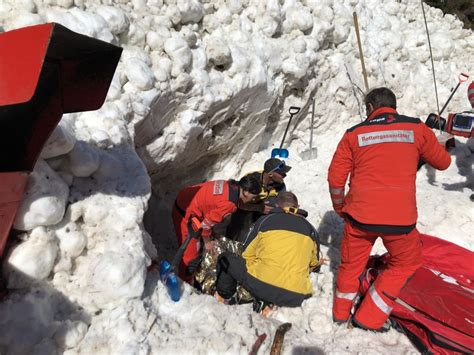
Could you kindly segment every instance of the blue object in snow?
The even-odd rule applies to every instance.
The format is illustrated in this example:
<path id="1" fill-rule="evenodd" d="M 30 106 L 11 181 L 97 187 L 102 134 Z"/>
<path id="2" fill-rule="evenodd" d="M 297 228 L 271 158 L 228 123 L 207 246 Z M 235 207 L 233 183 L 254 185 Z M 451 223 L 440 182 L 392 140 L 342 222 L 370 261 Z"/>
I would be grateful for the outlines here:
<path id="1" fill-rule="evenodd" d="M 170 297 L 173 301 L 178 302 L 182 296 L 183 290 L 182 284 L 181 280 L 177 277 L 171 264 L 167 261 L 163 260 L 160 264 L 159 272 L 161 281 L 165 286 Z"/>
<path id="2" fill-rule="evenodd" d="M 271 157 L 274 158 L 278 157 L 284 159 L 289 157 L 289 152 L 287 149 L 283 148 L 274 148 L 271 153 Z"/>

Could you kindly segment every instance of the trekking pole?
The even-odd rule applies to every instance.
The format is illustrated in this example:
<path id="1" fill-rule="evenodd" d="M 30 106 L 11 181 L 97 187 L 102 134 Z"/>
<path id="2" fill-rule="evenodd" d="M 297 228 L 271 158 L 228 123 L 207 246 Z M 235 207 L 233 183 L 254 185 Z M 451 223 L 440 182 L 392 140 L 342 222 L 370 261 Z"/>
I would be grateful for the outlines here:
<path id="1" fill-rule="evenodd" d="M 438 117 L 440 117 L 441 113 L 439 107 L 439 102 L 438 95 L 436 78 L 434 64 L 430 39 L 428 27 L 424 8 L 424 4 L 423 0 L 421 0 L 421 4 L 423 15 L 426 30 L 427 36 L 430 55 L 431 64 L 432 66 L 433 78 L 434 82 L 435 94 L 437 106 Z"/>
<path id="2" fill-rule="evenodd" d="M 311 121 L 310 138 L 310 151 L 309 156 L 310 154 L 310 161 L 312 158 L 312 154 L 313 136 L 314 116 L 315 114 L 315 100 L 313 97 L 312 104 L 312 114 Z"/>
<path id="3" fill-rule="evenodd" d="M 364 59 L 361 42 L 357 14 L 354 10 L 353 14 L 353 18 L 356 34 L 359 52 L 362 68 L 364 81 L 365 87 L 367 92 L 369 88 L 368 83 L 367 73 L 366 71 Z"/>
<path id="4" fill-rule="evenodd" d="M 295 106 L 292 106 L 289 108 L 290 118 L 286 128 L 279 148 L 281 150 L 283 147 L 284 142 L 290 125 L 293 117 L 295 115 L 300 111 L 300 108 Z"/>
<path id="5" fill-rule="evenodd" d="M 448 104 L 459 87 L 461 83 L 463 83 L 468 80 L 469 76 L 469 75 L 462 73 L 461 73 L 458 78 L 459 79 L 458 83 L 454 89 L 452 90 L 451 94 L 447 100 L 443 107 L 439 113 L 439 117 L 441 116 Z"/>

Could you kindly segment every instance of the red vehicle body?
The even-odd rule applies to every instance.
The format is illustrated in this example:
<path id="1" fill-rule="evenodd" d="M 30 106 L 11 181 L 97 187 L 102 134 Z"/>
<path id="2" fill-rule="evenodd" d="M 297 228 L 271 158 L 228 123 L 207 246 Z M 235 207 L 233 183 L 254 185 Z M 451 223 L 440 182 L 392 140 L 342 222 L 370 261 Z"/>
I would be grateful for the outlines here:
<path id="1" fill-rule="evenodd" d="M 120 47 L 73 32 L 59 24 L 49 23 L 14 30 L 0 34 L 0 258 L 3 253 L 7 239 L 28 179 L 28 175 L 32 170 L 45 143 L 64 113 L 95 110 L 102 106 L 122 52 Z"/>

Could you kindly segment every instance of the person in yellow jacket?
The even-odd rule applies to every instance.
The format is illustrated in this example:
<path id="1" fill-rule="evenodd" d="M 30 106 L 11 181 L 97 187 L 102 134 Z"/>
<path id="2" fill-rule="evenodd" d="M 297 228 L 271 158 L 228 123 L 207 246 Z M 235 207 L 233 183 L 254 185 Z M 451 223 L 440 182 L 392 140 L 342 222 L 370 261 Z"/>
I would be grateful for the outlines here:
<path id="1" fill-rule="evenodd" d="M 296 196 L 290 192 L 283 192 L 278 195 L 276 207 L 270 214 L 260 217 L 250 231 L 244 243 L 244 251 L 241 256 L 229 252 L 225 252 L 219 256 L 217 269 L 216 298 L 223 298 L 225 303 L 231 304 L 235 295 L 237 284 L 241 285 L 257 299 L 265 303 L 288 307 L 299 307 L 304 300 L 312 295 L 312 289 L 309 277 L 310 272 L 320 265 L 319 252 L 319 238 L 315 229 L 298 210 L 298 202 Z"/>

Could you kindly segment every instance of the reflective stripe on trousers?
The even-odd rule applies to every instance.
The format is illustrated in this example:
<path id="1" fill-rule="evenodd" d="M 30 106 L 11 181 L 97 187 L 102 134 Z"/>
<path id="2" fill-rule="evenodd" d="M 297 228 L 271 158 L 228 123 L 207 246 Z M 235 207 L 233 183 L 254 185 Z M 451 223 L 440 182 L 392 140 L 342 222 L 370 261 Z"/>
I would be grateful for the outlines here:
<path id="1" fill-rule="evenodd" d="M 351 301 L 355 299 L 357 295 L 357 292 L 349 293 L 344 293 L 337 290 L 335 295 L 337 298 L 346 299 Z"/>
<path id="2" fill-rule="evenodd" d="M 376 306 L 383 312 L 388 315 L 391 313 L 392 309 L 383 299 L 379 294 L 375 288 L 373 284 L 369 290 L 369 294 L 373 301 Z"/>

